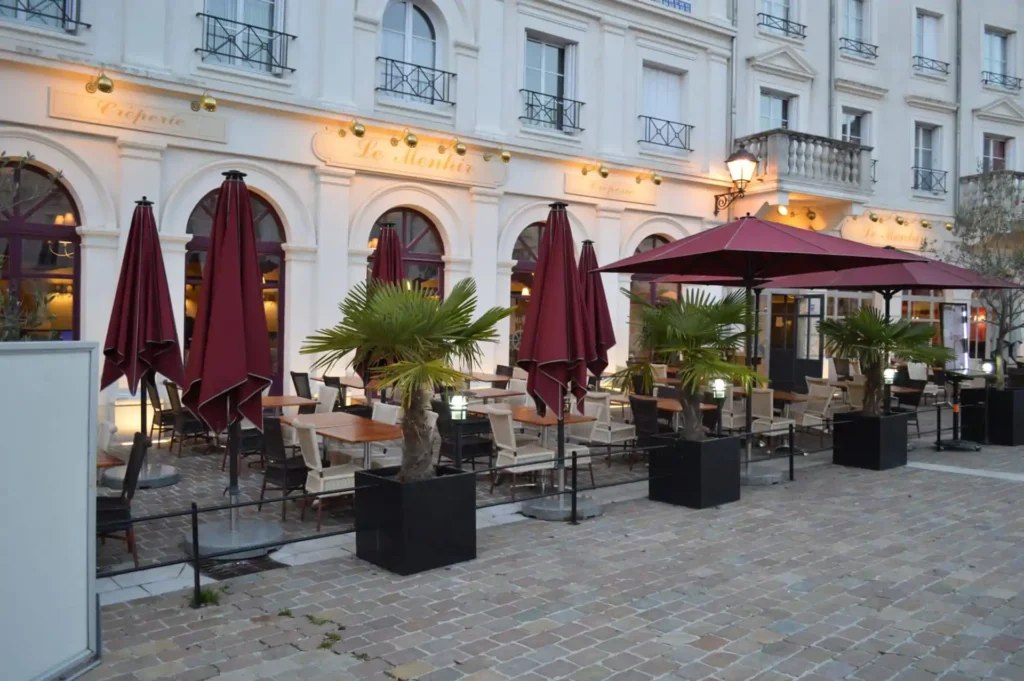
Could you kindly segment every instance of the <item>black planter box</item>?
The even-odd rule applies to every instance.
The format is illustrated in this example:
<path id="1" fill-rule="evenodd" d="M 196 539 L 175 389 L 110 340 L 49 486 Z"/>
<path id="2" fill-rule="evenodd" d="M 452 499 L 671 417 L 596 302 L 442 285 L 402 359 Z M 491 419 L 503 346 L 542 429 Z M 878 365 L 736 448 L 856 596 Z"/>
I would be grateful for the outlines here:
<path id="1" fill-rule="evenodd" d="M 649 451 L 649 499 L 656 501 L 698 509 L 710 508 L 740 500 L 741 440 L 737 436 L 697 441 L 673 439 L 670 446 Z"/>
<path id="2" fill-rule="evenodd" d="M 983 403 L 988 400 L 988 440 L 991 444 L 1015 446 L 1024 444 L 1024 389 L 1010 389 L 998 390 L 992 387 L 987 391 L 981 388 L 961 389 L 962 438 L 980 443 L 985 442 L 985 409 Z"/>
<path id="3" fill-rule="evenodd" d="M 834 427 L 833 464 L 879 471 L 905 466 L 907 462 L 909 413 L 894 411 L 891 415 L 865 416 L 860 412 L 841 413 L 835 415 Z"/>
<path id="4" fill-rule="evenodd" d="M 355 472 L 356 491 L 355 508 L 357 557 L 400 575 L 408 575 L 446 566 L 476 558 L 476 483 L 474 474 L 446 466 L 437 466 L 437 477 L 405 484 L 396 480 L 398 467 L 389 467 Z"/>

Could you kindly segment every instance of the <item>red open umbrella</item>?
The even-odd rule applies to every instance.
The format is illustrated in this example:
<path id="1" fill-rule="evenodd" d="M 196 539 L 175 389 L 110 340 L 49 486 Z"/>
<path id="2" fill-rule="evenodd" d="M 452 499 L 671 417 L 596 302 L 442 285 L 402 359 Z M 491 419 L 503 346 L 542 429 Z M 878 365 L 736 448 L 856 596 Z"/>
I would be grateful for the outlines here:
<path id="1" fill-rule="evenodd" d="M 262 432 L 262 392 L 272 384 L 271 357 L 261 287 L 261 280 L 249 194 L 240 171 L 227 171 L 219 193 L 203 275 L 201 292 L 186 370 L 186 388 L 181 401 L 212 430 L 219 433 L 230 426 L 228 443 L 231 468 L 229 493 L 233 503 L 237 496 L 239 426 L 243 418 L 248 419 Z"/>
<path id="2" fill-rule="evenodd" d="M 373 259 L 370 278 L 389 283 L 399 283 L 405 279 L 405 273 L 400 240 L 393 223 L 382 224 L 377 246 Z"/>
<path id="3" fill-rule="evenodd" d="M 615 345 L 615 337 L 603 283 L 598 268 L 596 253 L 592 241 L 584 240 L 579 263 L 579 270 L 586 313 L 585 323 L 592 328 L 597 358 L 587 366 L 595 377 L 599 378 L 608 365 L 608 350 Z"/>

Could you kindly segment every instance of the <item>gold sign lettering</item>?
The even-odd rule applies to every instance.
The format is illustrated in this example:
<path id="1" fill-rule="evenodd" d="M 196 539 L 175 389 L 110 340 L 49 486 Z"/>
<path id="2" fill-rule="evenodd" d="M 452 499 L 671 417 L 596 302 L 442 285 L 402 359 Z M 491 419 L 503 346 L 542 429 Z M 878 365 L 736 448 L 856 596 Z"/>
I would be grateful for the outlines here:
<path id="1" fill-rule="evenodd" d="M 225 118 L 170 110 L 122 100 L 103 95 L 66 92 L 50 89 L 49 117 L 123 128 L 217 142 L 226 142 Z"/>

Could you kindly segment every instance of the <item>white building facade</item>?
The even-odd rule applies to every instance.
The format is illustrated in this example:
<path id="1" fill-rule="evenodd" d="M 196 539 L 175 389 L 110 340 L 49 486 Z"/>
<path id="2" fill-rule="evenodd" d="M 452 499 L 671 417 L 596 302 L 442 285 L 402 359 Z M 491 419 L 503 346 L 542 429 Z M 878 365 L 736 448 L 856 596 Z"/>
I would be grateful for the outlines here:
<path id="1" fill-rule="evenodd" d="M 132 210 L 142 195 L 154 202 L 179 329 L 188 338 L 201 278 L 205 236 L 223 171 L 242 170 L 254 198 L 266 307 L 279 389 L 290 390 L 288 372 L 308 369 L 310 358 L 298 352 L 307 334 L 337 322 L 337 304 L 354 283 L 364 280 L 380 222 L 394 222 L 403 238 L 408 276 L 442 294 L 463 277 L 476 279 L 480 306 L 514 305 L 518 312 L 501 327 L 501 342 L 485 349 L 485 368 L 514 360 L 518 326 L 529 299 L 538 230 L 552 201 L 566 201 L 576 241 L 593 240 L 601 264 L 702 230 L 746 212 L 879 245 L 919 248 L 922 239 L 942 240 L 953 215 L 957 177 L 974 173 L 984 159 L 1016 169 L 1024 163 L 1016 143 L 1024 124 L 1020 97 L 1021 51 L 1016 40 L 1024 3 L 881 0 L 602 0 L 597 2 L 492 0 L 14 0 L 0 8 L 0 150 L 35 156 L 26 173 L 61 170 L 59 197 L 0 219 L 0 242 L 6 250 L 4 285 L 53 293 L 54 328 L 63 337 L 103 341 Z M 629 304 L 618 288 L 669 299 L 681 291 L 627 275 L 604 275 L 618 340 L 611 363 L 622 366 L 629 357 Z M 757 150 L 763 164 L 747 195 L 716 215 L 714 197 L 732 189 L 723 163 L 736 141 Z M 113 92 L 93 87 L 101 74 L 113 81 Z M 827 299 L 830 311 L 848 303 Z"/>

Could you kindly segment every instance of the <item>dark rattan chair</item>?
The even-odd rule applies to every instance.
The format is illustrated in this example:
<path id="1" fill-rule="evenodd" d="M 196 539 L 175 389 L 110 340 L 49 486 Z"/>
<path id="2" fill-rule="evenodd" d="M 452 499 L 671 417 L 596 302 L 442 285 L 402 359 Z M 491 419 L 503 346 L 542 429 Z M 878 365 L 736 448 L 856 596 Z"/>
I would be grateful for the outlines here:
<path id="1" fill-rule="evenodd" d="M 454 462 L 456 453 L 456 428 L 462 428 L 463 432 L 458 439 L 462 462 L 469 462 L 475 471 L 478 459 L 485 459 L 489 466 L 493 451 L 493 445 L 488 435 L 490 428 L 489 421 L 485 418 L 471 418 L 467 423 L 453 424 L 449 403 L 444 400 L 436 399 L 432 401 L 432 410 L 438 414 L 437 428 L 441 439 L 438 457 L 439 466 L 443 457 Z"/>
<path id="2" fill-rule="evenodd" d="M 160 439 L 167 433 L 172 433 L 172 441 L 171 446 L 173 446 L 173 433 L 175 422 L 173 410 L 163 408 L 155 381 L 143 379 L 152 411 L 152 417 L 148 435 L 151 441 L 155 432 L 157 437 L 156 448 L 160 448 Z"/>
<path id="3" fill-rule="evenodd" d="M 661 432 L 658 416 L 657 402 L 652 399 L 645 399 L 644 397 L 630 396 L 630 406 L 633 418 L 633 424 L 635 428 L 637 443 L 640 447 L 648 447 L 658 444 L 657 438 Z M 629 465 L 632 470 L 634 455 L 634 451 L 629 454 Z"/>
<path id="4" fill-rule="evenodd" d="M 278 418 L 265 418 L 262 445 L 265 468 L 259 501 L 263 502 L 268 487 L 280 490 L 282 494 L 281 508 L 282 520 L 286 517 L 286 498 L 290 492 L 304 492 L 308 470 L 301 455 L 289 457 L 286 452 L 280 421 Z M 262 502 L 256 507 L 261 510 Z"/>
<path id="5" fill-rule="evenodd" d="M 169 381 L 164 382 L 174 419 L 171 438 L 170 449 L 173 453 L 173 446 L 177 440 L 179 448 L 177 456 L 181 456 L 183 443 L 186 439 L 190 438 L 196 441 L 203 439 L 210 441 L 207 427 L 190 411 L 182 405 L 178 388 L 175 384 Z"/>
<path id="6" fill-rule="evenodd" d="M 136 432 L 134 439 L 120 496 L 114 497 L 97 497 L 96 503 L 97 533 L 100 538 L 114 537 L 126 540 L 128 550 L 132 555 L 135 567 L 140 567 L 131 513 L 131 502 L 134 496 L 146 452 L 146 436 Z M 124 532 L 123 537 L 117 537 L 117 532 Z"/>

